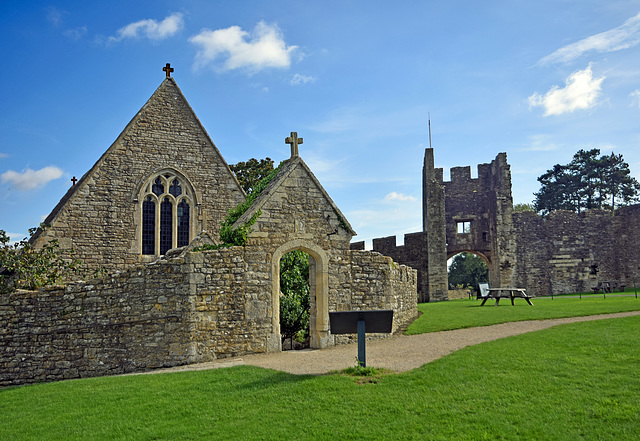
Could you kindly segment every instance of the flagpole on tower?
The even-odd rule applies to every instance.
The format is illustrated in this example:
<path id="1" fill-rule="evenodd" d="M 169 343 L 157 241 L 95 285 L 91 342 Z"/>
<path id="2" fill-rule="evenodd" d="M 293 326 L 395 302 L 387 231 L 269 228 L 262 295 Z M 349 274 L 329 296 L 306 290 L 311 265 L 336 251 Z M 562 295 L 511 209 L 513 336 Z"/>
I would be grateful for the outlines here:
<path id="1" fill-rule="evenodd" d="M 429 147 L 432 148 L 431 135 L 430 115 L 430 113 L 428 113 L 428 114 L 428 121 L 429 139 Z"/>

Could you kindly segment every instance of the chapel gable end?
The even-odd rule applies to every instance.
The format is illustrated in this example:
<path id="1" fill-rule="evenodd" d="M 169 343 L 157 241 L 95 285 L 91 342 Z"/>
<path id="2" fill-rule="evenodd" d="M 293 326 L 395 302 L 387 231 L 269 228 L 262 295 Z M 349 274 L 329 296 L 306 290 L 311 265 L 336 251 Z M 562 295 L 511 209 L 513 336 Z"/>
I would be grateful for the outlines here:
<path id="1" fill-rule="evenodd" d="M 74 249 L 76 257 L 83 261 L 88 268 L 124 269 L 130 265 L 155 259 L 169 249 L 187 244 L 204 229 L 215 237 L 228 210 L 245 201 L 245 195 L 233 173 L 202 125 L 172 77 L 167 77 L 92 168 L 73 186 L 47 218 L 50 227 L 35 243 L 51 238 L 58 238 L 63 249 Z"/>

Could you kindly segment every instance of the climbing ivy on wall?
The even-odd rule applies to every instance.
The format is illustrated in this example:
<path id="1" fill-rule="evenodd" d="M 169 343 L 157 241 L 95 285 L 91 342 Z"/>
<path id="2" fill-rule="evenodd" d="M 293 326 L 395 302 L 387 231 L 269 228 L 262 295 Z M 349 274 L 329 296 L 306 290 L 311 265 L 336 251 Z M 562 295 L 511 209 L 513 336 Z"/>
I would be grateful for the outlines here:
<path id="1" fill-rule="evenodd" d="M 262 192 L 271 182 L 275 178 L 286 161 L 282 161 L 277 168 L 273 169 L 269 174 L 262 178 L 254 185 L 249 186 L 250 190 L 244 203 L 240 204 L 235 208 L 228 210 L 227 216 L 222 222 L 219 235 L 221 243 L 220 245 L 204 245 L 193 250 L 200 251 L 236 246 L 244 246 L 251 231 L 251 227 L 256 221 L 261 214 L 260 209 L 248 220 L 237 228 L 233 228 L 234 223 L 248 210 Z"/>

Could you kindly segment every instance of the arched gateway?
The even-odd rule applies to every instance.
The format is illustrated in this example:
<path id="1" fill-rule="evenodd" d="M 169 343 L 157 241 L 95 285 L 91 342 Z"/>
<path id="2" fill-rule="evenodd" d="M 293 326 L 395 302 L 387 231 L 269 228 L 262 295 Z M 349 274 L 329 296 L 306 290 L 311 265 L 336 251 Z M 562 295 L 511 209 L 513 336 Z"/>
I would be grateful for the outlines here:
<path id="1" fill-rule="evenodd" d="M 278 336 L 282 335 L 280 329 L 280 259 L 286 254 L 292 251 L 300 250 L 310 255 L 309 264 L 310 312 L 309 329 L 311 348 L 322 348 L 328 346 L 330 341 L 329 326 L 329 293 L 328 286 L 329 282 L 328 269 L 329 263 L 325 251 L 316 245 L 301 239 L 297 239 L 281 245 L 273 254 L 271 259 L 273 316 L 272 321 L 272 332 Z"/>
<path id="2" fill-rule="evenodd" d="M 265 348 L 268 352 L 281 350 L 279 310 L 280 298 L 280 258 L 290 251 L 301 250 L 310 255 L 310 343 L 312 348 L 321 348 L 334 344 L 342 338 L 331 335 L 329 327 L 329 311 L 380 309 L 394 309 L 396 313 L 396 328 L 416 315 L 417 297 L 415 271 L 403 266 L 395 266 L 390 258 L 371 252 L 350 250 L 350 241 L 355 233 L 340 211 L 298 154 L 298 145 L 303 140 L 294 133 L 286 141 L 292 145 L 292 156 L 280 166 L 277 174 L 249 208 L 236 222 L 233 227 L 240 227 L 255 218 L 245 247 L 247 256 L 254 256 L 268 264 L 269 303 L 264 309 L 270 312 L 270 331 Z"/>

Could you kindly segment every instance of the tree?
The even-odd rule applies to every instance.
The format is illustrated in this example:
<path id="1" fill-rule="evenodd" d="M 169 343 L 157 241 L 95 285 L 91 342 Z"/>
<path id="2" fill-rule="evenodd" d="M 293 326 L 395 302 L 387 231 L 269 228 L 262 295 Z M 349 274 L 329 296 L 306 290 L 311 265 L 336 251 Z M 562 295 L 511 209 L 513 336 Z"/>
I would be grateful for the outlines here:
<path id="1" fill-rule="evenodd" d="M 0 294 L 22 289 L 33 290 L 43 286 L 51 285 L 65 280 L 76 274 L 85 273 L 78 260 L 73 258 L 73 251 L 68 259 L 63 258 L 58 241 L 55 239 L 45 243 L 39 248 L 35 248 L 27 238 L 17 243 L 10 243 L 10 239 L 4 230 L 0 230 Z M 32 238 L 38 228 L 32 228 L 28 231 Z M 40 229 L 46 229 L 43 224 Z"/>
<path id="2" fill-rule="evenodd" d="M 280 318 L 281 336 L 283 341 L 289 338 L 302 340 L 306 339 L 309 334 L 310 295 L 309 278 L 309 255 L 303 251 L 295 250 L 284 255 L 280 261 L 280 288 L 281 292 L 280 301 Z"/>
<path id="3" fill-rule="evenodd" d="M 518 204 L 514 204 L 513 209 L 514 212 L 535 211 L 532 204 L 520 203 L 516 203 Z"/>
<path id="4" fill-rule="evenodd" d="M 449 268 L 448 277 L 449 285 L 468 287 L 476 287 L 479 283 L 488 282 L 488 269 L 484 261 L 480 257 L 468 252 L 462 252 L 455 256 Z"/>
<path id="5" fill-rule="evenodd" d="M 602 202 L 603 208 L 615 209 L 617 200 L 618 205 L 627 205 L 638 201 L 638 195 L 640 192 L 640 183 L 630 175 L 629 165 L 623 159 L 622 154 L 616 155 L 612 152 L 611 155 L 602 158 L 604 173 L 606 179 L 603 185 L 603 195 L 609 195 L 611 203 L 609 204 L 605 201 Z"/>
<path id="6" fill-rule="evenodd" d="M 269 175 L 274 169 L 274 161 L 267 157 L 267 158 L 258 160 L 252 158 L 245 162 L 239 162 L 236 164 L 230 165 L 231 170 L 234 172 L 243 190 L 248 194 L 254 190 L 257 183 L 263 178 Z"/>
<path id="7" fill-rule="evenodd" d="M 613 211 L 616 206 L 637 202 L 640 191 L 640 184 L 630 174 L 629 166 L 623 159 L 622 155 L 604 155 L 599 157 L 600 153 L 599 149 L 584 150 L 580 149 L 573 157 L 571 162 L 566 165 L 557 164 L 538 178 L 542 188 L 535 195 L 534 207 L 536 211 L 546 214 L 555 210 L 567 210 L 578 212 L 587 209 L 609 209 Z"/>

